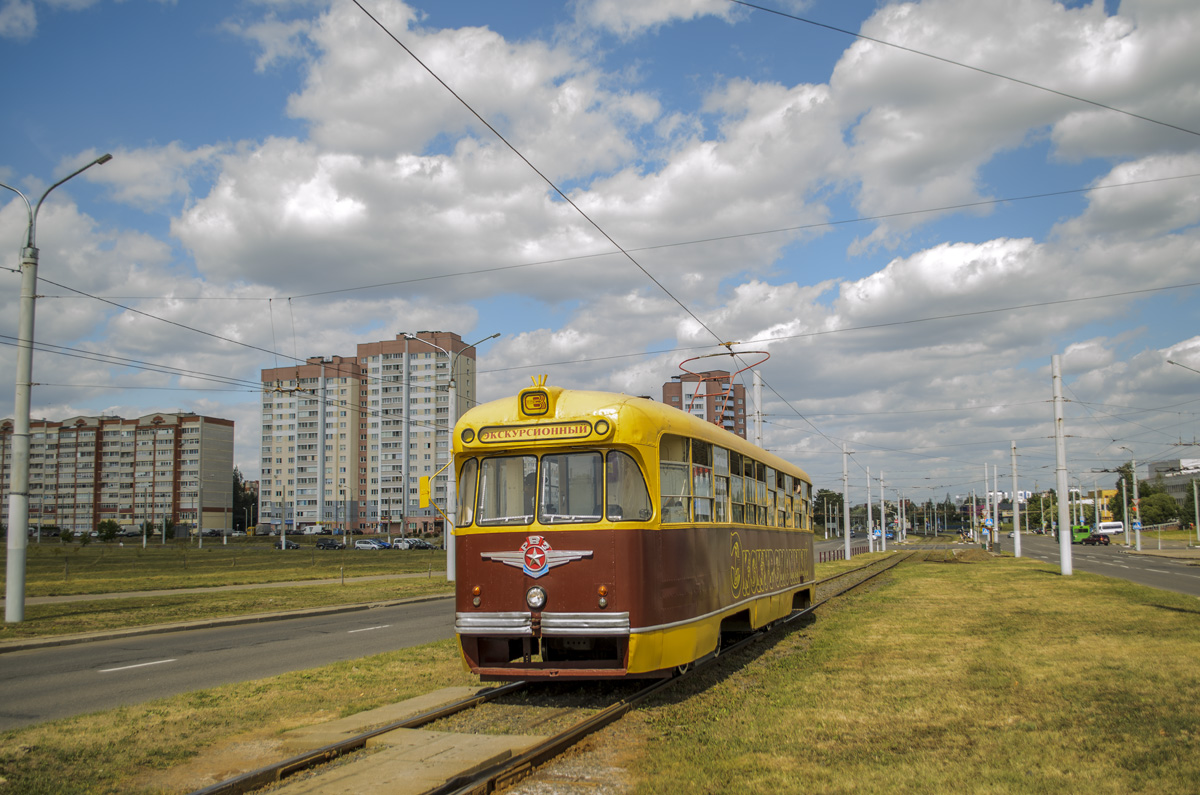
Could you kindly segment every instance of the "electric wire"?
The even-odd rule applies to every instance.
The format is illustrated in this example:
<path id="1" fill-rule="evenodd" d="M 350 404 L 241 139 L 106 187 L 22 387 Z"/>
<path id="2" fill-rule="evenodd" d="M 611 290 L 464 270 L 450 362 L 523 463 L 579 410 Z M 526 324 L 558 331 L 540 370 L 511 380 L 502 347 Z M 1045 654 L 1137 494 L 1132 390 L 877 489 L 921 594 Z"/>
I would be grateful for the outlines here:
<path id="1" fill-rule="evenodd" d="M 743 0 L 727 0 L 731 3 L 798 22 L 825 29 L 913 54 L 1045 92 L 1192 135 L 1200 136 L 1200 132 L 1142 115 L 1093 100 L 1038 84 L 927 52 L 838 27 Z"/>

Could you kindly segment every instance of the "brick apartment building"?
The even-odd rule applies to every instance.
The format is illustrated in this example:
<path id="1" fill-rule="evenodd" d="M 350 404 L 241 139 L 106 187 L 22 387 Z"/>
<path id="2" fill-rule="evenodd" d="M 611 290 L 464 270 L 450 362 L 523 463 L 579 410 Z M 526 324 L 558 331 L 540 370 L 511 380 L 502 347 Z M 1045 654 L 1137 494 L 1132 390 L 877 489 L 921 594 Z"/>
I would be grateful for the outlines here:
<path id="1" fill-rule="evenodd" d="M 678 408 L 702 419 L 720 426 L 746 439 L 746 400 L 744 384 L 731 382 L 730 372 L 721 370 L 714 370 L 675 376 L 662 386 L 662 399 L 665 404 Z"/>
<path id="2" fill-rule="evenodd" d="M 31 420 L 29 528 L 35 535 L 41 527 L 57 526 L 61 531 L 90 532 L 102 521 L 112 519 L 125 529 L 136 529 L 144 520 L 159 526 L 164 518 L 174 521 L 177 535 L 196 530 L 231 528 L 234 421 L 186 413 L 163 412 L 132 419 L 103 416 L 77 416 L 59 421 Z M 11 479 L 13 419 L 0 420 L 0 455 L 4 461 L 0 476 L 3 516 L 7 517 Z M 203 515 L 202 527 L 196 516 Z"/>

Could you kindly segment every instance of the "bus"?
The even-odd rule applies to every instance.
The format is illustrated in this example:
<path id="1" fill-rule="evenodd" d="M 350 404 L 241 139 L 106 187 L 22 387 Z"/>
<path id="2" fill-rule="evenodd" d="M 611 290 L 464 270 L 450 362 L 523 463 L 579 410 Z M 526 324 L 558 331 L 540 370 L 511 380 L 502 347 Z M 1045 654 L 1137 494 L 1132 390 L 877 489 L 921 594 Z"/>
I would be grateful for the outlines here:
<path id="1" fill-rule="evenodd" d="M 484 679 L 664 677 L 719 651 L 722 640 L 760 628 L 811 604 L 814 582 L 811 480 L 803 469 L 709 422 L 653 400 L 621 394 L 563 389 L 535 380 L 535 386 L 468 411 L 455 426 L 456 512 L 456 631 L 465 666 Z"/>

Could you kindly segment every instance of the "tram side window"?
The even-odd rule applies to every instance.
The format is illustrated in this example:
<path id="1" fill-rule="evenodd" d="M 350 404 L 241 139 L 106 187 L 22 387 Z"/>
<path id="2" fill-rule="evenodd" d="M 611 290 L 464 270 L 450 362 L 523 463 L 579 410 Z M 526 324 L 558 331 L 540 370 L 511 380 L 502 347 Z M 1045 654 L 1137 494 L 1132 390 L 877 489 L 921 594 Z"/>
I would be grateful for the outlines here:
<path id="1" fill-rule="evenodd" d="M 713 522 L 713 500 L 712 447 L 710 443 L 697 440 L 692 440 L 692 481 L 694 500 L 695 522 Z"/>
<path id="2" fill-rule="evenodd" d="M 601 475 L 602 458 L 599 452 L 546 455 L 542 457 L 540 498 L 538 504 L 539 521 L 546 524 L 583 523 L 600 521 L 602 514 L 602 486 Z"/>
<path id="3" fill-rule="evenodd" d="M 690 521 L 691 507 L 689 448 L 689 439 L 671 435 L 664 435 L 660 445 L 660 488 L 662 517 L 661 521 L 665 523 Z"/>
<path id="4" fill-rule="evenodd" d="M 465 462 L 459 475 L 458 488 L 456 525 L 461 528 L 472 524 L 475 506 L 476 482 L 478 463 L 473 457 Z"/>
<path id="5" fill-rule="evenodd" d="M 776 477 L 776 472 L 773 468 L 767 467 L 766 469 L 767 499 L 766 503 L 767 507 L 767 524 L 771 526 L 780 526 L 777 515 L 778 503 L 777 504 Z"/>
<path id="6" fill-rule="evenodd" d="M 730 451 L 730 482 L 731 522 L 739 524 L 745 522 L 745 498 L 743 488 L 743 459 L 741 454 Z"/>
<path id="7" fill-rule="evenodd" d="M 729 451 L 719 447 L 713 447 L 714 494 L 714 522 L 729 522 Z"/>
<path id="8" fill-rule="evenodd" d="M 648 521 L 652 515 L 652 506 L 645 480 L 638 465 L 630 455 L 619 451 L 610 451 L 608 455 L 606 471 L 607 509 L 607 518 L 611 521 Z"/>
<path id="9" fill-rule="evenodd" d="M 536 477 L 537 461 L 535 456 L 511 456 L 484 459 L 481 466 L 477 521 L 478 525 L 526 525 L 532 523 L 536 490 Z"/>

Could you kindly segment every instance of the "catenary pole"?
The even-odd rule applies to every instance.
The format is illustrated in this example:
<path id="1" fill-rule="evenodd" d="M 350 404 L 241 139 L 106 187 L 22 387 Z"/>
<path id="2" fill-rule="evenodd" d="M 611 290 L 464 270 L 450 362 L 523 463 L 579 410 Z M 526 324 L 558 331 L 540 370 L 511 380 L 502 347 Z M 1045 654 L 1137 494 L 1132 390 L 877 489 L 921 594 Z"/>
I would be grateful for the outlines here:
<path id="1" fill-rule="evenodd" d="M 1018 484 L 1017 457 L 1015 441 L 1011 441 L 1011 457 L 1012 461 L 1011 468 L 1013 517 L 1014 533 L 1014 557 L 1018 558 L 1022 557 L 1021 548 L 1020 513 L 1018 494 Z"/>
<path id="2" fill-rule="evenodd" d="M 848 492 L 848 454 L 845 442 L 842 445 L 842 456 L 843 470 L 842 474 L 843 492 L 843 508 L 842 512 L 843 524 L 844 552 L 846 561 L 851 560 L 851 551 L 850 518 Z"/>
<path id="3" fill-rule="evenodd" d="M 868 551 L 873 553 L 874 549 L 873 527 L 870 468 L 866 466 L 866 532 L 868 540 Z"/>
<path id="4" fill-rule="evenodd" d="M 1068 513 L 1068 503 L 1064 499 L 1069 500 L 1068 477 L 1066 466 L 1065 423 L 1063 412 L 1063 404 L 1061 370 L 1061 356 L 1054 354 L 1051 363 L 1054 416 L 1054 425 L 1056 460 L 1056 486 L 1058 494 L 1058 534 L 1060 554 L 1060 573 L 1065 576 L 1073 575 L 1073 568 L 1071 544 L 1072 535 Z"/>
<path id="5" fill-rule="evenodd" d="M 886 542 L 887 518 L 884 488 L 884 474 L 881 470 L 879 475 L 880 493 L 880 528 L 881 550 L 886 552 L 887 548 Z"/>

